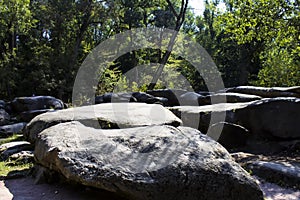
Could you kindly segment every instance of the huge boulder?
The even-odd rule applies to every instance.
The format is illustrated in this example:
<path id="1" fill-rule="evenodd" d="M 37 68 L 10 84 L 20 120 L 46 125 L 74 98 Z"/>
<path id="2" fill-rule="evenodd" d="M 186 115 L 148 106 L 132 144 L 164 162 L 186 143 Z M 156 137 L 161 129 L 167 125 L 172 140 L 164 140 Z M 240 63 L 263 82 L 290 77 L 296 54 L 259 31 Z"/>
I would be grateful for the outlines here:
<path id="1" fill-rule="evenodd" d="M 264 98 L 268 98 L 285 97 L 295 97 L 300 98 L 300 86 L 290 87 L 275 87 L 269 88 L 265 87 L 245 86 L 239 86 L 237 87 L 236 87 L 225 89 L 226 92 L 235 93 L 239 93 L 255 95 L 260 96 Z M 220 92 L 225 92 L 223 91 L 222 91 Z"/>
<path id="2" fill-rule="evenodd" d="M 232 159 L 227 151 L 218 143 L 194 129 L 185 127 L 159 126 L 153 126 L 122 129 L 96 129 L 82 125 L 78 122 L 67 122 L 50 127 L 39 134 L 35 148 L 35 158 L 38 164 L 61 174 L 70 181 L 114 192 L 129 199 L 144 200 L 171 200 L 175 199 L 190 200 L 206 199 L 211 200 L 219 199 L 228 200 L 239 199 L 256 200 L 263 199 L 263 194 L 254 179 L 236 163 Z"/>
<path id="3" fill-rule="evenodd" d="M 181 119 L 183 120 L 183 125 L 198 128 L 200 131 L 205 133 L 211 130 L 208 128 L 212 125 L 211 119 L 212 115 L 219 116 L 227 116 L 223 118 L 214 117 L 218 120 L 212 123 L 216 123 L 225 121 L 230 123 L 239 125 L 249 130 L 251 137 L 266 140 L 264 139 L 278 141 L 279 139 L 284 140 L 294 140 L 300 138 L 299 124 L 300 118 L 300 98 L 288 98 L 283 97 L 281 98 L 268 98 L 251 102 L 243 103 L 225 103 L 202 106 L 181 106 L 168 108 Z"/>
<path id="4" fill-rule="evenodd" d="M 55 109 L 55 110 L 64 108 L 64 105 L 62 101 L 58 99 L 51 96 L 35 96 L 31 97 L 19 97 L 14 99 L 10 104 L 11 107 L 13 112 L 16 113 L 21 113 L 25 111 L 39 110 L 50 109 Z"/>
<path id="5" fill-rule="evenodd" d="M 74 121 L 78 121 L 89 126 L 106 129 L 117 128 L 125 128 L 142 126 L 155 125 L 169 125 L 178 126 L 181 124 L 181 120 L 175 116 L 172 112 L 160 105 L 156 104 L 134 103 L 107 103 L 103 104 L 79 107 L 56 111 L 57 112 L 50 112 L 39 115 L 32 120 L 27 126 L 25 132 L 26 138 L 33 142 L 35 141 L 36 135 L 45 129 L 56 124 L 64 122 Z"/>

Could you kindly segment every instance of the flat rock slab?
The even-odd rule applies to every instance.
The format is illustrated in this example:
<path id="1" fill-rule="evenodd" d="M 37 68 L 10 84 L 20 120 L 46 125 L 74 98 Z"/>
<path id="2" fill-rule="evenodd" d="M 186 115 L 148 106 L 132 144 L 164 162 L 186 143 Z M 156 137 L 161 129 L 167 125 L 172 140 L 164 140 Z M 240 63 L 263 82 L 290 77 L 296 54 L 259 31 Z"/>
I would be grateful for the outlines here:
<path id="1" fill-rule="evenodd" d="M 135 103 L 107 103 L 95 105 L 73 108 L 43 114 L 36 117 L 30 122 L 26 128 L 25 135 L 31 142 L 34 142 L 38 133 L 47 128 L 56 124 L 64 122 L 75 121 L 79 121 L 84 124 L 91 127 L 98 128 L 108 129 L 115 128 L 126 128 L 143 126 L 156 125 L 167 125 L 178 126 L 182 123 L 180 119 L 175 116 L 172 112 L 160 105 L 155 104 Z"/>
<path id="2" fill-rule="evenodd" d="M 294 188 L 300 188 L 300 165 L 284 162 L 272 162 L 260 161 L 256 161 L 248 164 L 247 168 L 252 170 L 254 174 L 271 182 L 282 184 L 283 183 L 287 186 Z"/>
<path id="3" fill-rule="evenodd" d="M 53 109 L 63 109 L 64 107 L 64 105 L 62 101 L 51 96 L 35 96 L 31 97 L 18 97 L 13 100 L 10 104 L 14 113 L 19 113 L 26 111 L 34 110 Z"/>
<path id="4" fill-rule="evenodd" d="M 212 94 L 207 96 L 203 96 L 199 98 L 198 99 L 199 105 L 209 105 L 212 101 L 214 104 L 219 103 L 236 103 L 249 102 L 262 99 L 262 97 L 255 95 L 246 94 L 236 93 L 231 93 L 227 92 L 229 93 L 220 93 Z"/>
<path id="5" fill-rule="evenodd" d="M 283 97 L 281 98 L 270 98 L 244 103 L 225 103 L 202 106 L 194 107 L 196 106 L 186 106 L 170 107 L 169 109 L 183 121 L 183 125 L 197 128 L 202 132 L 206 133 L 211 123 L 215 123 L 222 122 L 222 120 L 233 124 L 237 124 L 249 130 L 250 133 L 260 137 L 264 137 L 268 139 L 280 138 L 283 139 L 296 139 L 300 138 L 300 129 L 299 125 L 300 117 L 300 98 L 293 98 Z M 212 114 L 219 116 L 226 115 L 226 119 L 225 117 L 218 119 L 219 121 L 211 122 Z"/>
<path id="6" fill-rule="evenodd" d="M 168 200 L 179 199 L 212 199 L 248 199 L 263 199 L 263 194 L 254 179 L 236 163 L 232 159 L 227 151 L 218 143 L 194 129 L 186 127 L 158 126 L 152 126 L 122 129 L 96 129 L 85 126 L 78 122 L 67 122 L 50 127 L 39 134 L 36 142 L 35 157 L 38 164 L 60 173 L 71 181 L 107 190 L 130 199 L 160 199 Z"/>
<path id="7" fill-rule="evenodd" d="M 295 97 L 300 98 L 300 86 L 290 87 L 275 87 L 269 88 L 265 87 L 245 86 L 240 86 L 236 87 L 225 89 L 226 92 L 230 92 L 248 94 L 260 96 L 264 98 L 268 98 L 285 97 Z M 220 91 L 223 92 L 225 91 Z"/>
<path id="8" fill-rule="evenodd" d="M 179 118 L 182 120 L 184 126 L 195 128 L 199 130 L 203 133 L 207 133 L 209 127 L 217 123 L 222 123 L 225 121 L 229 123 L 235 124 L 236 121 L 234 117 L 234 111 L 245 108 L 251 103 L 248 102 L 246 103 L 222 103 L 210 105 L 200 106 L 181 106 L 169 107 L 168 109 L 172 112 Z M 213 137 L 213 135 L 209 135 L 218 141 L 219 135 Z M 211 121 L 212 113 L 215 117 L 215 121 Z"/>

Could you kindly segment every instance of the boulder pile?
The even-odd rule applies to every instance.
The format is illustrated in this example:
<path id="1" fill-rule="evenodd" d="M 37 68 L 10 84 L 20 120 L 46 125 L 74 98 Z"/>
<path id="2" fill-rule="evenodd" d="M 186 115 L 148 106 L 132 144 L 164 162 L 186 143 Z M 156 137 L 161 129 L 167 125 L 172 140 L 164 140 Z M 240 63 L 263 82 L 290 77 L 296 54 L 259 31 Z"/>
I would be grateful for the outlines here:
<path id="1" fill-rule="evenodd" d="M 181 126 L 182 121 L 166 108 L 157 104 L 133 103 L 106 103 L 104 104 L 80 107 L 42 114 L 34 118 L 27 126 L 25 135 L 35 146 L 35 158 L 36 162 L 44 173 L 45 168 L 58 174 L 73 182 L 110 191 L 126 199 L 229 199 L 263 199 L 262 193 L 256 182 L 242 167 L 235 163 L 226 149 L 212 139 L 195 129 Z M 54 174 L 50 171 L 45 174 Z"/>
<path id="2" fill-rule="evenodd" d="M 248 86 L 238 86 L 240 87 L 228 88 L 215 92 L 191 92 L 183 90 L 175 90 L 167 89 L 146 91 L 146 93 L 141 92 L 127 93 L 109 93 L 96 97 L 96 104 L 112 102 L 139 102 L 160 104 L 166 107 L 182 120 L 184 126 L 193 127 L 215 139 L 230 151 L 244 151 L 254 153 L 272 154 L 289 148 L 300 139 L 300 133 L 298 123 L 300 120 L 300 86 L 290 87 L 277 87 L 271 88 Z M 214 115 L 216 120 L 211 120 Z"/>
<path id="3" fill-rule="evenodd" d="M 23 131 L 29 121 L 30 121 L 36 116 L 43 113 L 48 112 L 52 112 L 56 110 L 63 109 L 64 105 L 62 101 L 53 97 L 49 96 L 35 96 L 31 97 L 19 97 L 10 102 L 6 102 L 0 99 L 0 143 L 3 145 L 0 145 L 0 161 L 13 161 L 12 166 L 18 163 L 23 164 L 28 163 L 33 161 L 33 152 L 34 146 L 27 141 L 15 141 L 6 143 L 6 138 L 16 135 L 16 138 L 22 138 Z"/>
<path id="4" fill-rule="evenodd" d="M 297 151 L 300 143 L 300 87 L 278 88 L 268 88 L 248 86 L 241 86 L 214 92 L 196 92 L 166 89 L 143 92 L 119 93 L 108 93 L 95 97 L 95 105 L 89 105 L 65 109 L 62 101 L 53 97 L 44 96 L 32 97 L 19 97 L 10 102 L 0 101 L 0 137 L 4 138 L 16 133 L 23 133 L 26 141 L 0 145 L 0 154 L 3 159 L 12 158 L 18 155 L 30 155 L 30 150 L 34 150 L 34 158 L 38 169 L 37 176 L 41 179 L 56 175 L 72 182 L 106 190 L 128 199 L 263 199 L 263 194 L 255 180 L 237 163 L 237 158 L 233 159 L 229 152 L 233 153 L 242 151 L 249 155 L 255 154 L 272 155 L 290 149 Z M 270 168 L 276 170 L 285 168 L 275 162 L 266 163 L 257 160 L 242 167 L 259 174 L 267 174 L 260 172 Z M 286 175 L 279 170 L 283 181 Z M 293 183 L 299 180 L 296 175 Z M 236 156 L 241 154 L 231 154 Z"/>

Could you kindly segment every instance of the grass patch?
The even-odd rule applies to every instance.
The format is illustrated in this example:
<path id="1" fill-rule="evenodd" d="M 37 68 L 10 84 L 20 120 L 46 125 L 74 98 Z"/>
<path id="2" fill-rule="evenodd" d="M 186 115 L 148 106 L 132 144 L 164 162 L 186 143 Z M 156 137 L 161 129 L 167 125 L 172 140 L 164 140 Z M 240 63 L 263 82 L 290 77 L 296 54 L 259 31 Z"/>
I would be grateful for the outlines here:
<path id="1" fill-rule="evenodd" d="M 7 143 L 16 141 L 20 141 L 24 139 L 23 136 L 24 135 L 21 135 L 15 134 L 7 138 L 3 139 L 0 140 L 0 145 Z"/>
<path id="2" fill-rule="evenodd" d="M 10 165 L 9 162 L 1 161 L 0 164 L 0 177 L 5 177 L 10 176 L 14 174 L 21 173 L 27 171 L 28 171 L 32 168 L 34 164 L 33 163 L 29 163 L 17 165 Z"/>
<path id="3" fill-rule="evenodd" d="M 17 160 L 8 160 L 10 159 L 3 161 L 0 161 L 0 179 L 10 177 L 23 176 L 27 174 L 34 165 L 35 164 L 31 161 L 24 161 L 24 162 Z M 15 134 L 7 138 L 5 138 L 0 140 L 0 145 L 11 142 L 20 141 L 24 140 L 24 139 L 23 135 Z"/>

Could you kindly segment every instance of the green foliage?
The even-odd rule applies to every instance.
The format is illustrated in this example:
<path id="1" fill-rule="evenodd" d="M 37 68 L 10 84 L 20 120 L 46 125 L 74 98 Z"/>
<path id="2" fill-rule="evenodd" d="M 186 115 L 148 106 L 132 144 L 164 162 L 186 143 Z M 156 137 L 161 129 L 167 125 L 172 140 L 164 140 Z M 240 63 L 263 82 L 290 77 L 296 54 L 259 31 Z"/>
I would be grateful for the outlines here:
<path id="1" fill-rule="evenodd" d="M 0 140 L 0 145 L 11 142 L 18 141 L 22 140 L 23 139 L 23 135 L 19 135 L 15 134 L 7 138 L 3 139 Z"/>
<path id="2" fill-rule="evenodd" d="M 18 64 L 19 58 L 18 51 L 20 39 L 21 36 L 28 34 L 28 31 L 35 25 L 35 21 L 32 17 L 32 14 L 29 8 L 30 6 L 30 1 L 28 0 L 21 1 L 15 0 L 4 0 L 0 2 L 0 80 L 0 93 L 5 97 L 11 96 L 12 90 L 16 83 L 14 76 L 17 70 L 16 65 Z"/>
<path id="3" fill-rule="evenodd" d="M 99 78 L 99 82 L 97 87 L 96 90 L 96 94 L 98 95 L 103 94 L 109 92 L 113 92 L 115 87 L 119 80 L 121 76 L 121 71 L 115 68 L 116 69 L 110 69 L 108 68 L 103 72 Z"/>
<path id="4" fill-rule="evenodd" d="M 261 43 L 257 42 L 247 42 L 243 44 L 238 43 L 234 38 L 234 36 L 232 33 L 225 31 L 228 25 L 224 21 L 225 16 L 232 14 L 230 11 L 225 12 L 219 9 L 218 4 L 219 6 L 220 1 L 206 1 L 205 6 L 205 10 L 203 16 L 199 16 L 196 20 L 196 24 L 198 28 L 198 32 L 196 34 L 196 38 L 197 42 L 204 47 L 211 56 L 215 62 L 219 69 L 222 74 L 223 81 L 226 87 L 230 87 L 238 85 L 243 85 L 248 84 L 249 77 L 253 74 L 257 74 L 259 67 L 259 55 L 257 52 L 259 51 Z"/>
<path id="5" fill-rule="evenodd" d="M 300 9 L 299 1 L 287 0 L 289 1 L 275 0 L 249 0 L 245 1 L 234 0 L 226 1 L 228 6 L 228 12 L 221 16 L 218 24 L 224 29 L 225 33 L 230 35 L 239 44 L 254 44 L 261 43 L 262 45 L 256 49 L 256 53 L 259 57 L 262 68 L 258 75 L 258 81 L 255 81 L 256 84 L 264 86 L 289 86 L 299 84 L 300 75 L 299 74 L 300 67 L 299 63 L 300 53 L 300 34 L 299 23 Z"/>
<path id="6" fill-rule="evenodd" d="M 120 69 L 116 68 L 111 69 L 113 65 L 102 73 L 98 83 L 97 92 L 98 95 L 103 94 L 107 92 L 122 92 L 147 91 L 147 87 L 153 76 L 154 72 L 160 64 L 146 64 L 146 60 L 142 59 L 152 59 L 149 57 L 152 54 L 149 52 L 150 55 L 143 54 L 140 58 L 140 62 L 145 64 L 139 65 L 129 70 L 124 74 Z M 174 88 L 191 90 L 192 88 L 190 84 L 192 84 L 191 75 L 185 74 L 183 75 L 182 69 L 184 68 L 188 71 L 185 66 L 189 64 L 185 61 L 177 58 L 176 56 L 172 55 L 169 60 L 169 63 L 165 66 L 162 74 L 158 82 L 155 87 L 155 89 Z M 138 56 L 145 52 L 143 50 L 135 52 Z"/>
<path id="7" fill-rule="evenodd" d="M 273 46 L 262 54 L 262 58 L 264 61 L 263 65 L 263 69 L 259 72 L 258 76 L 258 80 L 253 82 L 256 85 L 264 86 L 268 87 L 277 86 L 291 86 L 300 85 L 300 61 L 294 61 L 291 56 L 291 53 L 286 49 L 281 49 L 277 46 Z"/>
<path id="8" fill-rule="evenodd" d="M 14 161 L 8 160 L 4 161 L 0 161 L 0 178 L 5 177 L 6 177 L 9 175 L 13 176 L 15 174 L 25 173 L 29 171 L 33 166 L 33 164 L 32 162 L 24 163 L 17 160 Z M 16 141 L 20 141 L 23 140 L 23 136 L 14 134 L 14 135 L 4 139 L 0 141 L 0 145 L 3 144 Z"/>
<path id="9" fill-rule="evenodd" d="M 176 25 L 176 16 L 173 11 L 179 12 L 181 5 L 181 0 L 171 0 L 173 7 L 169 5 L 167 1 L 155 0 L 108 0 L 104 1 L 90 0 L 80 0 L 76 1 L 64 0 L 39 1 L 34 0 L 1 0 L 0 5 L 0 97 L 9 100 L 16 96 L 49 95 L 59 97 L 66 102 L 70 102 L 73 84 L 79 66 L 95 46 L 113 35 L 133 28 L 150 27 L 167 28 L 174 29 Z M 245 85 L 250 83 L 263 86 L 286 86 L 299 85 L 300 31 L 299 18 L 300 14 L 299 1 L 289 0 L 285 1 L 281 0 L 224 0 L 226 7 L 226 12 L 221 12 L 218 6 L 221 1 L 217 0 L 206 0 L 203 16 L 195 17 L 191 11 L 187 10 L 185 20 L 182 26 L 182 31 L 193 38 L 209 52 L 221 72 L 226 86 Z M 125 54 L 114 61 L 111 66 L 100 78 L 97 93 L 100 94 L 114 90 L 135 91 L 145 91 L 147 86 L 152 80 L 153 72 L 158 66 L 149 66 L 150 63 L 161 63 L 164 52 L 158 49 L 144 49 Z M 206 85 L 198 72 L 185 60 L 172 54 L 160 78 L 157 88 L 189 88 L 188 83 L 196 90 L 206 90 Z M 135 66 L 148 66 L 143 68 Z M 130 72 L 134 74 L 125 75 Z"/>
<path id="10" fill-rule="evenodd" d="M 33 163 L 20 164 L 12 165 L 7 162 L 0 161 L 0 178 L 10 176 L 14 177 L 13 176 L 13 174 L 17 174 L 20 175 L 20 173 L 26 173 L 23 175 L 26 175 L 29 170 L 33 167 Z"/>

